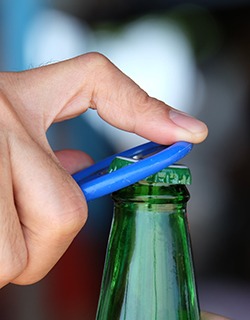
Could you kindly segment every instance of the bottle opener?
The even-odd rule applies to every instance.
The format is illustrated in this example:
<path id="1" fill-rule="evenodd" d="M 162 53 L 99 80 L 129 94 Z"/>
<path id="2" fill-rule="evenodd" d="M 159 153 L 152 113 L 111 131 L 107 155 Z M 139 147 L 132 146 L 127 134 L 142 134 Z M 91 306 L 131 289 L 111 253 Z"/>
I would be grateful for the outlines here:
<path id="1" fill-rule="evenodd" d="M 87 202 L 106 195 L 135 183 L 161 170 L 178 161 L 189 153 L 192 148 L 192 143 L 181 141 L 168 146 L 158 144 L 153 142 L 149 142 L 119 153 L 113 155 L 83 170 L 73 174 L 73 177 L 80 187 L 84 194 Z M 116 157 L 122 157 L 129 158 L 132 162 L 127 166 L 112 172 L 109 172 L 109 167 L 111 163 Z"/>

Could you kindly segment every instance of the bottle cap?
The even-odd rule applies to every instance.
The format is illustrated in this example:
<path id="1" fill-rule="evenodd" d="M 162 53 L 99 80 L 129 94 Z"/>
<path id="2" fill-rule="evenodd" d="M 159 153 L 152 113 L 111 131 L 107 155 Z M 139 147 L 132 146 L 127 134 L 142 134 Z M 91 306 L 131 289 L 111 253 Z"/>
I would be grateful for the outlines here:
<path id="1" fill-rule="evenodd" d="M 174 164 L 167 167 L 156 173 L 151 175 L 140 181 L 138 182 L 140 183 L 147 182 L 145 183 L 170 184 L 175 184 L 190 185 L 191 183 L 191 173 L 188 167 L 178 164 Z M 109 168 L 110 173 L 132 164 L 136 162 L 137 160 L 129 158 L 123 157 L 116 157 L 112 162 Z"/>

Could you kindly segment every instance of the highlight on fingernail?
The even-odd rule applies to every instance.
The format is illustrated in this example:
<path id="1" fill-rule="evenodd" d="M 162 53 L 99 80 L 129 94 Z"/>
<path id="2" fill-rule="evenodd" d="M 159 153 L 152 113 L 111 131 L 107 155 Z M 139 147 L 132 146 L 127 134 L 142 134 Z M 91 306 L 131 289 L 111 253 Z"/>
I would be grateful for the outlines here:
<path id="1" fill-rule="evenodd" d="M 172 108 L 169 112 L 169 118 L 178 126 L 194 134 L 205 133 L 207 133 L 207 128 L 206 124 L 199 120 L 183 112 L 173 109 Z"/>

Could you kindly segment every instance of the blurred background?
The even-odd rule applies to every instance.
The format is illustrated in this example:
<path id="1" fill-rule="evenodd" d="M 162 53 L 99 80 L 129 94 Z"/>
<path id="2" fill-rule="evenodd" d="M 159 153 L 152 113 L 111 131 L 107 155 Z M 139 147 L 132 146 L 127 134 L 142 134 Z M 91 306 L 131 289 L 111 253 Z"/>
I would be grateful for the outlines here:
<path id="1" fill-rule="evenodd" d="M 190 167 L 193 175 L 193 183 L 190 188 L 189 219 L 201 309 L 225 315 L 233 319 L 248 320 L 250 313 L 250 280 L 249 183 L 250 176 L 248 167 L 250 158 L 249 133 L 250 111 L 249 107 L 250 67 L 250 2 L 246 0 L 217 1 L 213 0 L 188 1 L 108 0 L 0 0 L 0 70 L 16 71 L 44 65 L 73 57 L 89 51 L 97 51 L 104 54 L 151 95 L 201 119 L 207 123 L 210 131 L 209 137 L 203 144 L 195 146 L 191 154 L 182 161 Z M 59 263 L 45 279 L 34 285 L 23 287 L 8 285 L 0 291 L 0 319 L 7 320 L 67 320 L 94 319 L 96 310 L 106 247 L 112 215 L 112 203 L 109 196 L 90 203 L 88 222 Z M 76 148 L 86 151 L 97 161 L 113 153 L 143 143 L 144 139 L 114 129 L 102 122 L 92 110 L 79 117 L 52 126 L 47 134 L 53 149 Z"/>

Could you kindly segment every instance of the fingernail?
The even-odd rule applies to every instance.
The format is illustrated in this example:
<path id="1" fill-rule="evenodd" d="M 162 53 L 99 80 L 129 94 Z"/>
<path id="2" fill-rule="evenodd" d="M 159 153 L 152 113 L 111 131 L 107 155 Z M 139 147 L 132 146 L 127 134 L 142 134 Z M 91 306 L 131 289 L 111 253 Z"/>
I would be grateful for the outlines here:
<path id="1" fill-rule="evenodd" d="M 200 133 L 206 131 L 207 131 L 207 126 L 201 121 L 183 112 L 175 110 L 170 110 L 169 112 L 169 116 L 172 121 L 178 126 L 192 133 Z"/>

